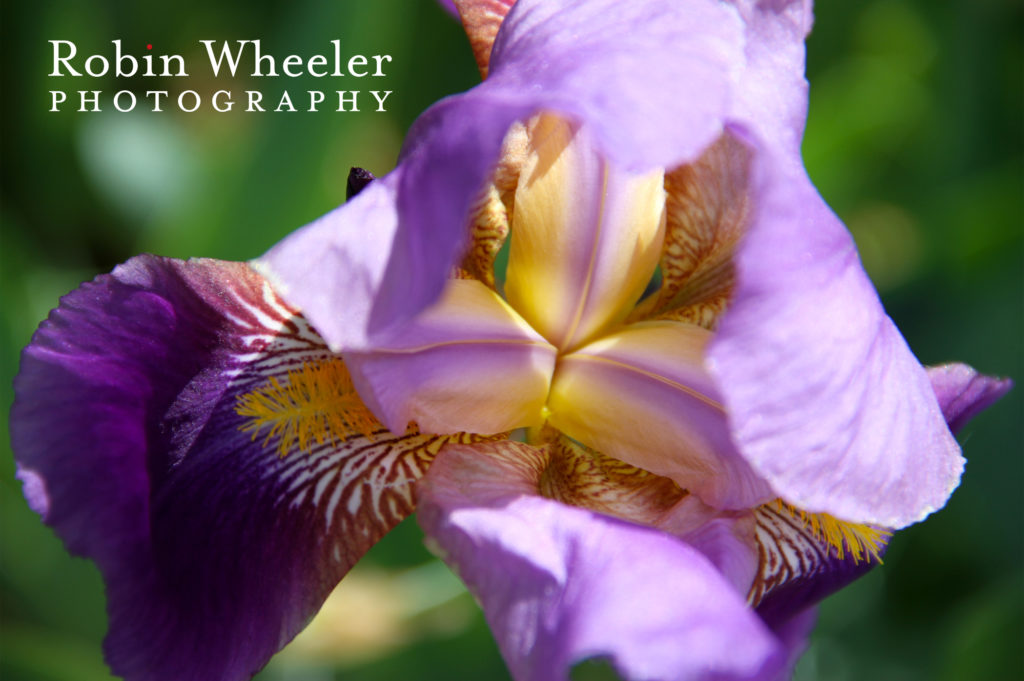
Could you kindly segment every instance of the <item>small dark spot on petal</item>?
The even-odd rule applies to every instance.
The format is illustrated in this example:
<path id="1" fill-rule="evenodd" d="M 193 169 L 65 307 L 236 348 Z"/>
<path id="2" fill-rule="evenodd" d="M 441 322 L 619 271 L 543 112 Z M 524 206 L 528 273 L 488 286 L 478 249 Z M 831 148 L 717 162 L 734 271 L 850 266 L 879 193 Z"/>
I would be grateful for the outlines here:
<path id="1" fill-rule="evenodd" d="M 346 192 L 346 201 L 350 200 L 360 193 L 366 186 L 376 178 L 371 172 L 362 168 L 352 167 L 348 176 Z"/>

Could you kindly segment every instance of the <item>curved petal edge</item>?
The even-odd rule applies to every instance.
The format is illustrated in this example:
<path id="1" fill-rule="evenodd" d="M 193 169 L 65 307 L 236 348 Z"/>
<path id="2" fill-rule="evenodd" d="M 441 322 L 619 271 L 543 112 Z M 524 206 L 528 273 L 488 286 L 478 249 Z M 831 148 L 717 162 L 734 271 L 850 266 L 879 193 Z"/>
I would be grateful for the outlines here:
<path id="1" fill-rule="evenodd" d="M 496 481 L 485 447 L 446 447 L 418 489 L 420 522 L 434 546 L 477 596 L 516 681 L 553 681 L 565 679 L 572 664 L 591 657 L 607 657 L 624 678 L 632 680 L 773 679 L 788 654 L 735 590 L 700 552 L 671 535 L 528 494 L 529 485 L 511 475 Z M 499 446 L 528 447 L 514 442 Z"/>

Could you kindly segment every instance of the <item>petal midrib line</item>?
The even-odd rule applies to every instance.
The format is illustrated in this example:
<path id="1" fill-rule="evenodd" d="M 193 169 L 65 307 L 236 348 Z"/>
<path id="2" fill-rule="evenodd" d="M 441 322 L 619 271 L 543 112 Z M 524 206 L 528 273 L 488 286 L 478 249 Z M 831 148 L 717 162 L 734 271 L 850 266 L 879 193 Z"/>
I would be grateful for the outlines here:
<path id="1" fill-rule="evenodd" d="M 562 343 L 563 351 L 568 352 L 583 344 L 583 342 L 573 342 L 577 330 L 582 319 L 584 309 L 589 301 L 600 241 L 604 231 L 606 216 L 606 199 L 608 191 L 608 185 L 609 171 L 607 162 L 601 159 L 601 188 L 598 199 L 597 216 L 597 225 L 591 247 L 591 251 L 585 278 L 577 303 L 576 310 Z"/>
<path id="2" fill-rule="evenodd" d="M 406 354 L 414 354 L 444 347 L 467 345 L 530 345 L 542 348 L 555 348 L 551 344 L 543 340 L 527 339 L 458 339 L 460 340 L 441 341 L 413 347 L 403 348 L 395 348 L 375 347 L 370 353 L 354 353 L 358 354 L 391 354 L 395 355 Z"/>
<path id="3" fill-rule="evenodd" d="M 580 361 L 587 361 L 600 363 L 650 378 L 681 392 L 725 414 L 725 409 L 722 404 L 687 385 L 683 384 L 659 374 L 639 367 L 606 357 L 579 353 L 578 352 L 559 358 L 559 366 L 563 366 L 565 362 Z"/>

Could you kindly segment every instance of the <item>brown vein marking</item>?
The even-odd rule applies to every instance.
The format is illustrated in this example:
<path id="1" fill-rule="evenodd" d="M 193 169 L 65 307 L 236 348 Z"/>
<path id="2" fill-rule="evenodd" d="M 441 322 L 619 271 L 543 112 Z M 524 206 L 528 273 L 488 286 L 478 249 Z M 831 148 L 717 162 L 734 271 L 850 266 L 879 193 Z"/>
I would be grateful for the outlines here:
<path id="1" fill-rule="evenodd" d="M 549 429 L 544 447 L 549 455 L 538 482 L 540 494 L 565 503 L 590 509 L 636 522 L 653 525 L 688 493 L 671 480 L 648 472 L 579 445 L 558 433 L 552 434 Z"/>
<path id="2" fill-rule="evenodd" d="M 730 262 L 722 262 L 716 267 L 710 268 L 690 278 L 677 294 L 677 300 L 695 301 L 682 304 L 678 307 L 672 308 L 656 316 L 656 319 L 688 322 L 714 331 L 720 316 L 727 306 L 735 282 L 734 269 Z"/>
<path id="3" fill-rule="evenodd" d="M 472 49 L 483 80 L 488 76 L 490 55 L 495 38 L 502 22 L 516 0 L 454 0 Z"/>
<path id="4" fill-rule="evenodd" d="M 793 580 L 815 575 L 826 565 L 829 558 L 829 548 L 814 538 L 803 523 L 792 515 L 769 504 L 755 509 L 755 534 L 758 553 L 758 569 L 748 595 L 748 602 L 755 608 L 773 591 Z"/>
<path id="5" fill-rule="evenodd" d="M 695 162 L 675 169 L 665 175 L 667 225 L 665 241 L 660 264 L 663 278 L 662 285 L 648 318 L 666 318 L 690 321 L 711 329 L 727 303 L 733 287 L 734 272 L 731 260 L 736 246 L 746 229 L 750 213 L 749 180 L 750 153 L 740 142 L 728 134 L 724 134 Z"/>
<path id="6" fill-rule="evenodd" d="M 350 437 L 308 441 L 305 455 L 279 458 L 280 433 L 258 446 L 242 467 L 245 474 L 255 471 L 268 482 L 283 513 L 300 513 L 322 542 L 334 542 L 325 555 L 333 562 L 329 573 L 339 577 L 386 532 L 414 510 L 413 485 L 423 476 L 442 446 L 448 443 L 471 443 L 502 439 L 504 435 L 484 436 L 465 433 L 438 435 L 420 434 L 414 427 L 399 436 L 378 425 L 367 432 L 353 431 Z M 185 270 L 202 296 L 222 314 L 222 340 L 238 372 L 226 392 L 237 396 L 273 378 L 281 379 L 313 362 L 341 362 L 300 314 L 280 298 L 263 278 L 245 264 L 202 261 Z M 249 438 L 243 434 L 243 453 L 253 452 Z M 232 419 L 238 416 L 230 406 Z"/>
<path id="7" fill-rule="evenodd" d="M 425 435 L 411 427 L 407 433 L 399 436 L 384 430 L 376 432 L 372 441 L 362 435 L 351 438 L 339 446 L 325 445 L 312 450 L 309 456 L 278 459 L 282 464 L 268 466 L 264 474 L 274 476 L 280 491 L 277 504 L 284 509 L 301 508 L 303 513 L 312 515 L 324 541 L 335 541 L 335 559 L 345 571 L 360 558 L 377 540 L 415 509 L 413 486 L 425 473 L 441 448 L 448 443 L 468 444 L 496 440 L 503 436 L 482 436 L 464 433 L 445 435 Z"/>
<path id="8" fill-rule="evenodd" d="M 461 269 L 468 275 L 460 278 L 475 278 L 495 291 L 494 261 L 507 237 L 509 229 L 509 221 L 508 212 L 495 185 L 490 181 L 472 209 L 472 220 L 470 226 L 470 246 L 462 262 Z"/>
<path id="9" fill-rule="evenodd" d="M 515 191 L 521 169 L 527 157 L 527 134 L 525 125 L 516 122 L 510 129 L 503 143 L 502 153 L 489 180 L 480 193 L 471 209 L 469 231 L 470 243 L 460 267 L 464 272 L 495 290 L 494 262 L 508 235 L 514 208 Z"/>
<path id="10" fill-rule="evenodd" d="M 182 274 L 195 283 L 197 293 L 220 314 L 219 341 L 230 360 L 224 370 L 236 373 L 229 390 L 241 390 L 272 378 L 279 378 L 309 362 L 321 361 L 333 357 L 322 339 L 298 312 L 277 295 L 266 280 L 244 263 L 231 263 L 209 260 L 193 260 L 181 265 Z"/>

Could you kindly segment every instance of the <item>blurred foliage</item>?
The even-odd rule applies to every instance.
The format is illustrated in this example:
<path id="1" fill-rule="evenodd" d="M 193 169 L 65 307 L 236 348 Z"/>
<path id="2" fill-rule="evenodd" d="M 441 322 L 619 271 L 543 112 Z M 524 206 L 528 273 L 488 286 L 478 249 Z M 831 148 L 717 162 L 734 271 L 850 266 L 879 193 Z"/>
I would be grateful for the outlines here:
<path id="1" fill-rule="evenodd" d="M 456 23 L 429 0 L 331 0 L 126 3 L 119 0 L 55 1 L 44 3 L 4 2 L 2 142 L 0 398 L 7 413 L 19 350 L 62 293 L 140 251 L 241 260 L 257 256 L 287 233 L 343 202 L 346 173 L 355 164 L 383 174 L 393 165 L 406 128 L 429 103 L 477 82 L 473 59 Z M 1024 204 L 1022 177 L 1022 4 L 1013 0 L 874 0 L 862 3 L 821 2 L 808 48 L 811 100 L 805 150 L 808 169 L 826 198 L 852 230 L 889 311 L 924 364 L 964 360 L 984 371 L 1021 377 Z M 955 680 L 1024 678 L 1020 644 L 1024 630 L 1024 535 L 1021 389 L 976 420 L 961 438 L 970 462 L 963 483 L 944 511 L 895 537 L 884 566 L 824 603 L 810 649 L 798 668 L 797 679 Z M 9 453 L 0 458 L 0 678 L 63 681 L 108 679 L 100 649 L 105 622 L 101 580 L 91 564 L 69 556 L 23 503 Z M 394 635 L 375 656 L 320 656 L 287 650 L 260 677 L 265 681 L 291 679 L 508 678 L 481 616 L 469 597 L 432 564 L 415 521 L 407 521 L 372 552 L 351 588 L 365 595 L 382 576 L 406 585 Z M 338 89 L 310 77 L 203 82 L 198 39 L 262 39 L 265 52 L 277 55 L 328 53 L 331 39 L 341 39 L 343 53 L 390 54 L 394 59 L 377 89 L 392 90 L 387 113 L 307 113 L 181 112 L 150 113 L 142 103 L 134 114 L 49 112 L 49 90 L 106 89 L 261 89 L 270 102 L 283 90 Z M 129 53 L 150 42 L 160 54 L 184 54 L 195 73 L 186 86 L 174 79 L 50 78 L 50 38 L 75 40 L 81 54 L 111 53 L 110 40 L 120 37 Z M 607 678 L 607 665 L 597 662 L 578 666 L 573 678 Z M 0 446 L 9 447 L 5 419 Z"/>

